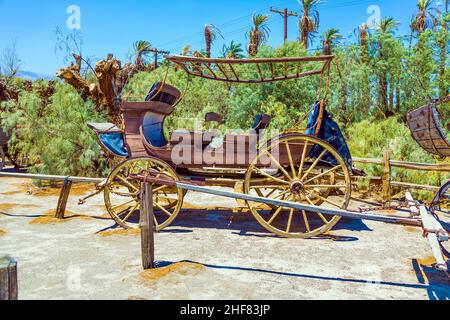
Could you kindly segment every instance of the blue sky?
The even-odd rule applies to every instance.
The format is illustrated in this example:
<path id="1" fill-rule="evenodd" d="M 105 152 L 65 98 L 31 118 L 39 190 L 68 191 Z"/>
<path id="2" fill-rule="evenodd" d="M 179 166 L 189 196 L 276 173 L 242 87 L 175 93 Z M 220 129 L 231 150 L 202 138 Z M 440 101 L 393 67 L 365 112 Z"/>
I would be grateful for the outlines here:
<path id="1" fill-rule="evenodd" d="M 299 8 L 296 0 L 183 0 L 159 1 L 153 0 L 130 0 L 126 1 L 110 0 L 0 0 L 0 51 L 14 39 L 16 39 L 20 57 L 23 61 L 22 69 L 39 73 L 52 74 L 63 65 L 61 54 L 55 54 L 55 26 L 66 29 L 66 21 L 70 15 L 65 12 L 70 5 L 78 5 L 81 11 L 81 30 L 84 40 L 84 53 L 100 58 L 110 52 L 125 60 L 135 40 L 149 40 L 156 47 L 178 53 L 185 44 L 191 44 L 194 49 L 201 49 L 203 45 L 202 31 L 205 23 L 213 23 L 221 29 L 226 41 L 220 40 L 215 44 L 213 54 L 218 54 L 223 44 L 232 41 L 246 43 L 245 32 L 249 29 L 251 16 L 254 12 L 259 13 L 268 13 L 271 6 L 280 9 L 285 7 L 298 12 Z M 407 34 L 409 21 L 416 8 L 416 0 L 327 0 L 319 7 L 321 24 L 321 31 L 331 27 L 338 27 L 344 35 L 351 36 L 355 27 L 366 21 L 369 17 L 367 10 L 370 5 L 378 5 L 382 16 L 392 16 L 403 22 L 398 34 Z M 269 45 L 280 45 L 283 40 L 283 23 L 280 15 L 271 14 L 270 29 L 272 30 Z M 289 24 L 289 39 L 298 39 L 297 18 L 291 18 Z"/>

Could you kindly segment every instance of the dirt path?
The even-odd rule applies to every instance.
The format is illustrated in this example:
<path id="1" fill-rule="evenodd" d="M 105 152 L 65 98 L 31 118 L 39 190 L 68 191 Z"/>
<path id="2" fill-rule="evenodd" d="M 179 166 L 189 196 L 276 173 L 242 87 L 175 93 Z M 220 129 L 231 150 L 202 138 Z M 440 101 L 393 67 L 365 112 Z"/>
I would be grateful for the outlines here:
<path id="1" fill-rule="evenodd" d="M 434 271 L 429 267 L 433 262 L 428 244 L 421 236 L 420 230 L 399 226 L 349 220 L 341 222 L 332 233 L 332 237 L 310 240 L 281 239 L 264 232 L 249 215 L 234 214 L 230 211 L 187 210 L 183 212 L 173 226 L 156 236 L 156 256 L 162 269 L 142 274 L 140 256 L 140 238 L 138 232 L 112 229 L 114 223 L 106 217 L 101 196 L 89 201 L 85 206 L 77 206 L 78 194 L 70 198 L 68 209 L 70 218 L 61 223 L 47 216 L 56 207 L 57 193 L 51 192 L 31 196 L 26 193 L 26 181 L 0 178 L 0 255 L 9 254 L 16 258 L 19 264 L 19 291 L 21 299 L 448 299 L 450 295 L 450 284 L 447 277 Z M 195 194 L 188 194 L 187 202 L 200 207 L 213 203 L 217 206 L 234 207 L 234 201 Z M 81 188 L 75 193 L 82 194 L 88 191 Z"/>

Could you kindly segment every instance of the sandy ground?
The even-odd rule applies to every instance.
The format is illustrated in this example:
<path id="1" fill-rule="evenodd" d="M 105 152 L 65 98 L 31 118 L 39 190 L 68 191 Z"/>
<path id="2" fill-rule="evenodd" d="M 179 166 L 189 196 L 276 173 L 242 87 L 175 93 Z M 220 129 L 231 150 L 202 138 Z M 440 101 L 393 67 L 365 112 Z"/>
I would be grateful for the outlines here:
<path id="1" fill-rule="evenodd" d="M 78 196 L 89 191 L 82 187 L 77 188 L 68 203 L 69 219 L 59 222 L 47 216 L 57 206 L 57 190 L 27 194 L 27 181 L 0 178 L 0 255 L 9 254 L 17 260 L 19 265 L 19 293 L 21 299 L 426 299 L 448 299 L 450 295 L 450 283 L 446 275 L 433 271 L 431 253 L 426 240 L 421 237 L 421 231 L 413 228 L 379 223 L 346 220 L 340 223 L 328 237 L 311 240 L 281 239 L 264 232 L 250 215 L 234 214 L 230 211 L 187 210 L 183 212 L 173 226 L 156 235 L 156 256 L 160 269 L 144 273 L 141 268 L 139 232 L 114 229 L 114 224 L 106 214 L 102 196 L 96 197 L 83 206 L 77 206 Z M 187 201 L 198 206 L 210 205 L 235 207 L 235 201 L 196 194 L 188 194 Z"/>

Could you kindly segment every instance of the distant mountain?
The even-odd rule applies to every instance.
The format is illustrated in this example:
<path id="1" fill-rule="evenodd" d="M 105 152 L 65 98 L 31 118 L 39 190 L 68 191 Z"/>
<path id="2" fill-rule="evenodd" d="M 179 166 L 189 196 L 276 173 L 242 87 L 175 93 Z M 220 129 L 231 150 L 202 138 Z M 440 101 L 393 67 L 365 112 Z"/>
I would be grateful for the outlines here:
<path id="1" fill-rule="evenodd" d="M 19 71 L 16 75 L 16 77 L 25 79 L 26 80 L 31 80 L 31 81 L 43 79 L 41 80 L 50 80 L 54 78 L 55 77 L 47 74 L 42 74 L 29 71 Z"/>

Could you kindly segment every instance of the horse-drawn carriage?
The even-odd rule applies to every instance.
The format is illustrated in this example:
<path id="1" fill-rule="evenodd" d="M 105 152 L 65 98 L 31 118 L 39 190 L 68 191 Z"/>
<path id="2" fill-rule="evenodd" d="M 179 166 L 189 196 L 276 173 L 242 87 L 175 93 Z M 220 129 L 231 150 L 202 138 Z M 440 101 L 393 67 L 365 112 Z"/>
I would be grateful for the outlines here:
<path id="1" fill-rule="evenodd" d="M 164 129 L 165 118 L 172 114 L 183 96 L 179 90 L 163 81 L 154 85 L 143 102 L 132 102 L 122 101 L 120 105 L 124 121 L 124 131 L 111 124 L 88 124 L 98 136 L 98 141 L 107 152 L 124 160 L 111 173 L 103 185 L 105 202 L 108 211 L 117 224 L 125 228 L 137 227 L 140 204 L 140 184 L 131 177 L 144 171 L 151 176 L 172 181 L 186 181 L 214 187 L 234 187 L 245 194 L 278 200 L 295 202 L 338 209 L 347 209 L 351 195 L 351 176 L 354 172 L 350 153 L 338 126 L 326 110 L 326 102 L 329 84 L 329 71 L 333 56 L 237 60 L 231 59 L 211 59 L 177 56 L 169 56 L 168 61 L 179 66 L 189 75 L 217 81 L 246 84 L 264 84 L 316 76 L 317 98 L 294 128 L 270 138 L 266 131 L 271 122 L 271 116 L 259 113 L 248 133 L 242 134 L 231 133 L 220 137 L 217 130 L 200 131 L 176 130 L 167 138 Z M 248 209 L 265 229 L 280 236 L 306 238 L 317 236 L 330 230 L 339 222 L 339 216 L 327 217 L 319 212 L 311 212 L 246 201 Z M 167 185 L 155 184 L 153 188 L 154 222 L 157 230 L 162 230 L 173 222 L 181 210 L 186 192 L 169 183 Z M 205 115 L 205 122 L 225 123 L 219 114 L 209 113 Z"/>

